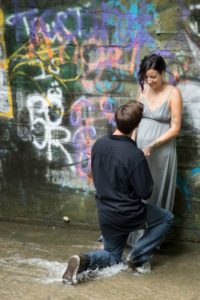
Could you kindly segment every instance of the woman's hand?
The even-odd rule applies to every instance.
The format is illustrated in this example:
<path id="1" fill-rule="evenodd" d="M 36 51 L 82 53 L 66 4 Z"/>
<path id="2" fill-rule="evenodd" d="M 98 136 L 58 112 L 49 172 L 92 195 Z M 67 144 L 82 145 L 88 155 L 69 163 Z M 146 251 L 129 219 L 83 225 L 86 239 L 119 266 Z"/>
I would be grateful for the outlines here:
<path id="1" fill-rule="evenodd" d="M 159 139 L 158 139 L 154 141 L 144 148 L 143 151 L 146 157 L 151 155 L 153 150 L 159 147 L 160 145 Z"/>
<path id="2" fill-rule="evenodd" d="M 143 149 L 144 154 L 146 157 L 151 155 L 152 148 L 151 147 L 147 147 Z"/>

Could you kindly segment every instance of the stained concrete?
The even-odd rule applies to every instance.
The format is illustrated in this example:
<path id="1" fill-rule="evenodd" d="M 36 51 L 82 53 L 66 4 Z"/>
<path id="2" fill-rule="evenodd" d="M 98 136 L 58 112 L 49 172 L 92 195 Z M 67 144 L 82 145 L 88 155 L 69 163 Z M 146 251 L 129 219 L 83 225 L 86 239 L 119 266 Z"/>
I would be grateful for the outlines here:
<path id="1" fill-rule="evenodd" d="M 63 284 L 61 280 L 61 276 L 65 269 L 67 260 L 71 255 L 101 247 L 101 244 L 96 241 L 99 235 L 98 231 L 80 230 L 70 228 L 66 223 L 66 228 L 50 227 L 0 222 L 0 300 L 36 300 L 98 300 L 102 299 L 109 300 L 127 299 L 134 300 L 196 300 L 200 299 L 200 244 L 196 243 L 168 241 L 163 244 L 161 251 L 152 258 L 152 273 L 147 275 L 138 276 L 123 266 L 108 268 L 98 274 L 96 278 L 75 287 Z"/>

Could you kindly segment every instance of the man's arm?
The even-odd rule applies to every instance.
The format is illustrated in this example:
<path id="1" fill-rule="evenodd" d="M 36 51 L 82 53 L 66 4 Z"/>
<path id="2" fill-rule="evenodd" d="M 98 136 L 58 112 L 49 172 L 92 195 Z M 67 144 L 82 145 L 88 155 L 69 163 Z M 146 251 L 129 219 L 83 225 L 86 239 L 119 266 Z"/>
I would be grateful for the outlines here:
<path id="1" fill-rule="evenodd" d="M 144 200 L 149 198 L 150 197 L 153 190 L 153 180 L 149 169 L 148 164 L 146 159 L 141 160 L 136 167 L 134 167 L 129 175 L 129 179 L 135 193 L 137 197 Z"/>

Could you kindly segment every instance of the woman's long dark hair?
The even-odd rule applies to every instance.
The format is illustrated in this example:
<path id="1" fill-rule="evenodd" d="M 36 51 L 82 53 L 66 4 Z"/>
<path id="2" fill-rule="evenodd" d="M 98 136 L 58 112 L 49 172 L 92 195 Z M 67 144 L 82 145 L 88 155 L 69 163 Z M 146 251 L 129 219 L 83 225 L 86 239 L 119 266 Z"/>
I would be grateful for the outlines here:
<path id="1" fill-rule="evenodd" d="M 157 54 L 149 54 L 151 55 L 144 56 L 144 57 L 141 61 L 139 69 L 138 76 L 139 83 L 143 92 L 144 88 L 145 75 L 146 73 L 149 69 L 153 69 L 157 71 L 161 74 L 164 71 L 166 71 L 166 64 L 162 56 L 161 56 Z"/>

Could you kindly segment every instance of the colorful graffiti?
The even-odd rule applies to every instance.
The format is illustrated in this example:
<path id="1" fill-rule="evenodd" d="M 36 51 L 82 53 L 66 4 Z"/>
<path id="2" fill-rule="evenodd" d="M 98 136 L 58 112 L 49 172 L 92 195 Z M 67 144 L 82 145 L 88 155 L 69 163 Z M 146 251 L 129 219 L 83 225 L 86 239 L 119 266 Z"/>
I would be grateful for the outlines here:
<path id="1" fill-rule="evenodd" d="M 190 201 L 194 198 L 199 199 L 200 193 L 200 167 L 194 167 L 196 168 L 192 168 L 184 177 L 179 174 L 177 178 L 177 185 L 184 196 L 185 206 L 187 209 L 191 209 L 192 207 L 192 201 Z"/>
<path id="2" fill-rule="evenodd" d="M 6 33 L 10 40 L 3 42 L 4 32 L 1 33 L 0 47 L 1 61 L 0 83 L 5 87 L 0 93 L 3 100 L 0 103 L 0 116 L 13 117 L 13 102 L 18 108 L 16 124 L 22 116 L 22 97 L 29 116 L 29 133 L 33 148 L 45 158 L 51 166 L 61 160 L 66 171 L 47 169 L 46 175 L 54 183 L 67 185 L 64 175 L 70 180 L 80 178 L 83 186 L 87 186 L 90 172 L 90 154 L 92 146 L 97 137 L 111 131 L 115 125 L 114 118 L 115 108 L 122 102 L 126 101 L 135 96 L 136 88 L 137 73 L 141 57 L 145 52 L 157 51 L 165 57 L 168 63 L 168 75 L 171 83 L 184 82 L 185 86 L 194 80 L 199 80 L 197 67 L 199 63 L 197 58 L 199 49 L 193 38 L 191 31 L 187 30 L 180 32 L 180 43 L 187 43 L 189 52 L 183 50 L 175 51 L 170 46 L 171 41 L 166 39 L 161 48 L 158 36 L 162 33 L 157 29 L 158 20 L 162 23 L 156 4 L 143 0 L 127 1 L 121 0 L 93 1 L 69 7 L 65 4 L 52 6 L 43 4 L 37 5 L 39 1 L 27 0 L 24 9 L 20 5 L 20 1 L 12 0 L 12 9 L 5 12 L 5 25 L 1 16 L 2 28 L 6 28 Z M 186 94 L 184 102 L 187 107 L 186 123 L 193 123 L 193 133 L 199 125 L 199 117 L 190 111 Z M 194 10 L 194 6 L 189 9 L 182 6 L 182 14 L 179 18 L 189 18 L 190 10 Z M 20 134 L 20 139 L 24 141 L 28 138 Z M 12 87 L 12 100 L 11 97 L 9 80 Z M 5 55 L 5 46 L 7 51 Z M 22 129 L 18 130 L 23 133 Z"/>
<path id="3" fill-rule="evenodd" d="M 72 1 L 54 0 L 6 0 L 0 2 L 0 188 L 1 195 L 0 208 L 0 217 L 10 220 L 42 222 L 48 225 L 63 221 L 63 214 L 69 216 L 72 223 L 91 225 L 95 220 L 94 189 L 90 167 L 91 161 L 91 148 L 97 138 L 113 131 L 115 127 L 114 112 L 117 107 L 136 96 L 138 86 L 137 74 L 141 58 L 148 53 L 157 52 L 165 58 L 167 65 L 166 79 L 180 88 L 183 96 L 183 108 L 182 129 L 177 141 L 178 163 L 177 190 L 175 205 L 176 227 L 182 236 L 186 232 L 186 240 L 190 239 L 199 240 L 196 234 L 199 230 L 200 152 L 200 26 L 199 20 L 200 8 L 196 1 L 191 1 L 103 0 Z"/>
<path id="4" fill-rule="evenodd" d="M 15 12 L 7 16 L 6 21 L 8 28 L 13 29 L 12 36 L 15 41 L 9 60 L 9 65 L 12 85 L 17 87 L 19 78 L 26 81 L 26 86 L 19 88 L 24 88 L 26 96 L 26 106 L 29 112 L 30 122 L 30 129 L 34 147 L 39 151 L 46 151 L 46 157 L 50 162 L 58 159 L 59 154 L 55 155 L 53 149 L 57 147 L 64 155 L 70 170 L 76 175 L 86 178 L 90 171 L 90 155 L 91 147 L 98 135 L 98 123 L 105 128 L 102 133 L 107 133 L 106 124 L 111 127 L 115 125 L 113 117 L 115 108 L 118 103 L 118 98 L 124 91 L 125 80 L 128 79 L 133 81 L 136 77 L 139 62 L 140 52 L 145 45 L 152 49 L 157 45 L 147 29 L 152 26 L 156 17 L 156 12 L 154 6 L 146 3 L 131 2 L 125 6 L 118 2 L 114 3 L 110 1 L 101 3 L 101 18 L 95 15 L 92 10 L 86 10 L 76 7 L 60 10 L 48 8 L 40 10 L 35 8 L 22 11 L 18 9 L 19 1 L 14 1 Z M 66 100 L 72 98 L 70 89 L 72 85 L 76 85 L 82 92 L 82 96 L 76 97 L 76 91 L 72 91 L 74 100 Z M 70 126 L 62 125 L 66 115 L 70 116 L 67 122 Z M 85 22 L 89 17 L 91 21 L 90 27 Z M 54 138 L 55 133 L 63 138 Z M 109 35 L 112 27 L 113 34 Z"/>
<path id="5" fill-rule="evenodd" d="M 2 9 L 0 7 L 0 88 L 1 86 L 0 93 L 0 117 L 12 118 L 13 116 L 13 108 L 11 94 L 9 78 L 8 73 L 8 66 L 6 54 L 6 50 L 4 38 L 4 14 Z"/>

